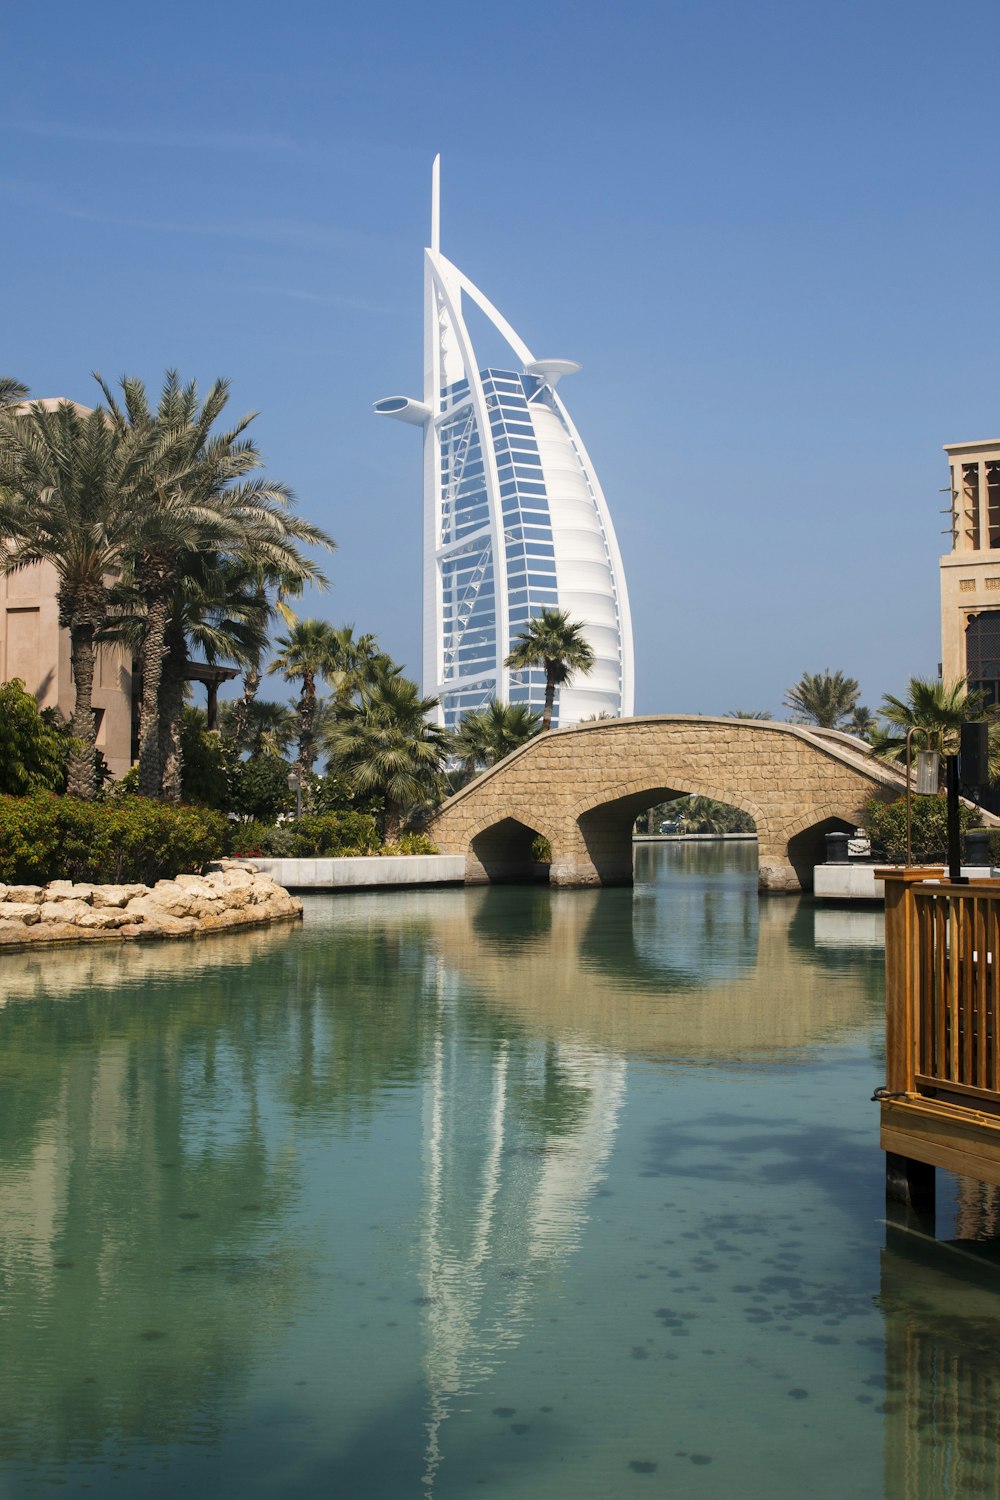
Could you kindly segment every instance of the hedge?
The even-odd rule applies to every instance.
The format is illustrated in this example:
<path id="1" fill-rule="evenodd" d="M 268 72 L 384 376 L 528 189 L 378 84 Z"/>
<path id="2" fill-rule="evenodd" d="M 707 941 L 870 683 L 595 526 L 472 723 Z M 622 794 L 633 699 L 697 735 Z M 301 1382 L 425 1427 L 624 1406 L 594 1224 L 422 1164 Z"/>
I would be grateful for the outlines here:
<path id="1" fill-rule="evenodd" d="M 343 857 L 363 855 L 393 855 L 436 854 L 438 849 L 425 834 L 405 833 L 393 844 L 381 845 L 376 820 L 371 814 L 348 810 L 309 815 L 274 826 L 254 821 L 238 825 L 232 835 L 233 853 L 242 857 Z"/>
<path id="2" fill-rule="evenodd" d="M 98 883 L 152 883 L 184 872 L 197 873 L 225 851 L 228 834 L 225 816 L 209 809 L 164 804 L 137 796 L 94 803 L 46 792 L 24 797 L 0 797 L 0 882 L 42 884 L 61 878 Z"/>
<path id="3" fill-rule="evenodd" d="M 945 792 L 933 796 L 911 795 L 912 842 L 914 859 L 918 862 L 944 862 L 947 858 L 947 801 Z M 906 815 L 905 798 L 887 803 L 874 796 L 866 803 L 863 823 L 874 847 L 892 862 L 904 862 L 906 855 Z M 960 832 L 964 834 L 981 823 L 980 816 L 963 802 L 960 806 Z"/>

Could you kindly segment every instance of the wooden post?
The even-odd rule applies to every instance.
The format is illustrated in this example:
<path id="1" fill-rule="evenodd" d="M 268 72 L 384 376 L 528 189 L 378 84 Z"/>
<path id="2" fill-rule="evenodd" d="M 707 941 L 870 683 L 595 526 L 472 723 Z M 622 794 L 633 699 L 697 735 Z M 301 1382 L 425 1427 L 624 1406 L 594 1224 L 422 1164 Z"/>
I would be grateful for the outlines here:
<path id="1" fill-rule="evenodd" d="M 932 1234 L 936 1203 L 936 1169 L 929 1164 L 886 1151 L 886 1196 L 889 1201 L 902 1204 L 911 1209 L 919 1218 L 930 1221 Z"/>
<path id="2" fill-rule="evenodd" d="M 914 868 L 876 870 L 876 878 L 884 880 L 886 961 L 886 1092 L 891 1095 L 914 1094 L 916 1065 L 916 1016 L 919 956 L 915 950 L 915 932 L 913 887 L 926 879 L 941 879 L 944 868 Z M 886 1195 L 889 1200 L 906 1204 L 923 1217 L 934 1217 L 935 1169 L 925 1163 L 887 1151 L 886 1156 Z"/>

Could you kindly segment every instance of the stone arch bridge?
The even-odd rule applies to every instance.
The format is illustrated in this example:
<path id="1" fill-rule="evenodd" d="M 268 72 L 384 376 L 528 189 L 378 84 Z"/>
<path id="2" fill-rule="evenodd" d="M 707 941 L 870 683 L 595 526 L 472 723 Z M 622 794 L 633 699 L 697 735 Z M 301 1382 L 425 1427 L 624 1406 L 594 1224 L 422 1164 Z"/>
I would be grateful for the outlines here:
<path id="1" fill-rule="evenodd" d="M 559 886 L 623 885 L 632 883 L 632 831 L 635 819 L 652 805 L 686 793 L 707 796 L 741 808 L 754 819 L 758 839 L 760 888 L 773 891 L 796 891 L 811 888 L 813 866 L 824 859 L 824 835 L 831 830 L 854 830 L 865 802 L 873 793 L 890 800 L 902 794 L 903 776 L 894 768 L 871 758 L 856 739 L 838 732 L 776 722 L 681 715 L 664 715 L 592 722 L 538 736 L 444 803 L 427 830 L 442 852 L 466 856 L 466 883 L 528 880 L 537 874 L 530 847 L 537 833 L 551 844 L 550 883 Z"/>

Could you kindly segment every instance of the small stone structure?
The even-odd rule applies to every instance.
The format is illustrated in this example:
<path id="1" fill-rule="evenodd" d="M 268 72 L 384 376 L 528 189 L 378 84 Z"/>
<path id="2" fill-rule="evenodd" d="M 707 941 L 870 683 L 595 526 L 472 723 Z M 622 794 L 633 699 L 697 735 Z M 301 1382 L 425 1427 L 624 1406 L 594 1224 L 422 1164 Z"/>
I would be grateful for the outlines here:
<path id="1" fill-rule="evenodd" d="M 532 862 L 532 840 L 537 833 L 548 839 L 552 853 L 550 884 L 561 886 L 627 885 L 632 883 L 632 828 L 636 817 L 652 805 L 686 793 L 707 796 L 741 808 L 755 820 L 759 854 L 759 883 L 762 889 L 795 892 L 811 886 L 813 867 L 824 858 L 824 834 L 835 829 L 853 832 L 868 797 L 898 798 L 904 782 L 897 769 L 871 758 L 865 746 L 847 734 L 779 722 L 682 715 L 665 715 L 585 723 L 539 736 L 476 779 L 442 806 L 426 830 L 443 853 L 465 855 L 467 883 L 530 879 L 537 871 Z"/>
<path id="2" fill-rule="evenodd" d="M 222 930 L 301 918 L 303 903 L 250 863 L 223 860 L 210 867 L 205 875 L 183 874 L 150 887 L 138 884 L 103 885 L 62 880 L 45 885 L 0 885 L 0 950 L 44 943 L 59 943 L 114 939 L 118 941 L 197 936 Z"/>

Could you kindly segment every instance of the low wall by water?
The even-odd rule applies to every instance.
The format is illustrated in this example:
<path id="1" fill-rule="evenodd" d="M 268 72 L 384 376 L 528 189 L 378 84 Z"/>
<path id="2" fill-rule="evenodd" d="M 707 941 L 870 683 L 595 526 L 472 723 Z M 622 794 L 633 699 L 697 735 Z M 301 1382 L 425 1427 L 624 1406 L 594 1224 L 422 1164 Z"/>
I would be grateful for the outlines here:
<path id="1" fill-rule="evenodd" d="M 884 902 L 884 882 L 875 878 L 875 870 L 883 866 L 852 861 L 851 863 L 817 865 L 814 870 L 813 896 L 818 900 Z M 963 876 L 977 879 L 988 878 L 997 874 L 996 870 L 987 866 L 964 866 L 960 867 Z"/>
<path id="2" fill-rule="evenodd" d="M 332 858 L 266 858 L 254 856 L 253 865 L 287 890 L 312 890 L 357 889 L 402 886 L 461 884 L 465 882 L 466 862 L 464 855 L 412 855 L 408 856 L 363 856 Z"/>

